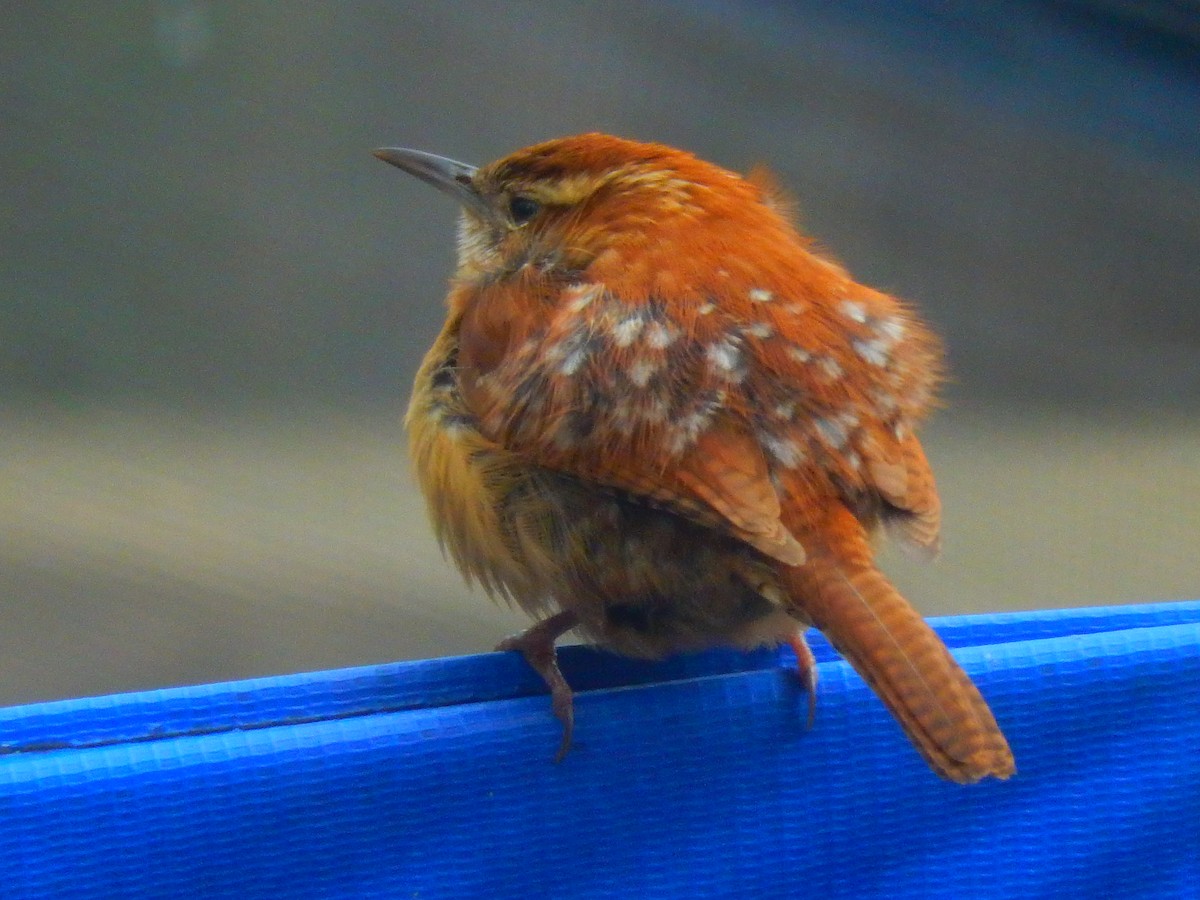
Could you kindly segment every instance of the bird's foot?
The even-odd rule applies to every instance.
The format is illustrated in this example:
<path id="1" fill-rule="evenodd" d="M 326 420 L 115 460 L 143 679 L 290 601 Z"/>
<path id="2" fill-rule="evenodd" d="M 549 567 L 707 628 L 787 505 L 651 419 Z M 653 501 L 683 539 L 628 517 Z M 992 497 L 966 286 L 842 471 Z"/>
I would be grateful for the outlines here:
<path id="1" fill-rule="evenodd" d="M 578 617 L 571 611 L 562 611 L 501 642 L 496 647 L 497 651 L 519 651 L 533 670 L 544 680 L 550 691 L 553 712 L 563 725 L 562 739 L 554 761 L 559 763 L 570 749 L 573 733 L 573 693 L 558 665 L 555 644 L 557 638 L 578 624 Z"/>

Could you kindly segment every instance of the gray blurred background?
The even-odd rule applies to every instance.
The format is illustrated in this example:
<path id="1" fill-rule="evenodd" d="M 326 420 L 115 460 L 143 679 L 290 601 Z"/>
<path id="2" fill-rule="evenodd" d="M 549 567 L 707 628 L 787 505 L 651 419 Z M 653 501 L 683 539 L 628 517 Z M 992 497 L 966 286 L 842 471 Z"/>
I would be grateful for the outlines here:
<path id="1" fill-rule="evenodd" d="M 468 591 L 436 549 L 408 473 L 400 421 L 417 360 L 438 330 L 457 214 L 448 199 L 370 157 L 370 148 L 397 143 L 481 163 L 543 138 L 594 129 L 681 145 L 733 169 L 767 163 L 800 199 L 805 226 L 866 282 L 915 301 L 948 339 L 954 378 L 926 438 L 946 502 L 945 553 L 926 568 L 888 551 L 885 566 L 927 614 L 1200 597 L 1200 422 L 1200 16 L 1194 3 L 1040 2 L 358 2 L 147 0 L 117 4 L 50 2 L 7 6 L 0 38 L 0 336 L 0 704 L 486 649 L 525 620 Z"/>

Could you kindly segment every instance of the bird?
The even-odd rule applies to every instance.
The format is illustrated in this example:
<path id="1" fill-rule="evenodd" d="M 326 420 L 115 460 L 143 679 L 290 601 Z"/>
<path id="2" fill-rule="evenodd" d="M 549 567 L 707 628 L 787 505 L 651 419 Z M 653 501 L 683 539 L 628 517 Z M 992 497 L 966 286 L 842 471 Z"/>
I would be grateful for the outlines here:
<path id="1" fill-rule="evenodd" d="M 411 148 L 380 148 L 373 154 L 451 196 L 462 206 L 445 323 L 418 369 L 405 421 L 410 455 L 438 540 L 469 582 L 524 609 L 536 622 L 496 648 L 520 652 L 545 682 L 562 729 L 559 760 L 573 742 L 573 694 L 557 663 L 555 640 L 573 629 L 596 645 L 630 657 L 652 659 L 715 647 L 792 646 L 813 713 L 817 669 L 803 630 L 815 625 L 874 690 L 934 772 L 956 783 L 1013 775 L 1014 756 L 986 701 L 933 630 L 875 565 L 873 537 L 882 529 L 922 555 L 938 550 L 941 507 L 933 473 L 915 431 L 934 405 L 944 369 L 941 342 L 909 304 L 864 285 L 798 229 L 790 199 L 765 169 L 741 175 L 669 145 L 588 133 L 535 143 L 480 168 Z"/>

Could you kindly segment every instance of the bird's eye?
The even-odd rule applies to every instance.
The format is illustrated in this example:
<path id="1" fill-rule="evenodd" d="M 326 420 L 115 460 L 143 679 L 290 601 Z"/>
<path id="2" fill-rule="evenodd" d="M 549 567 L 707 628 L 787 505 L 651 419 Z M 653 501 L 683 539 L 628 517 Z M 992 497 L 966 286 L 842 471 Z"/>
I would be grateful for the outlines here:
<path id="1" fill-rule="evenodd" d="M 526 196 L 516 195 L 509 200 L 509 214 L 514 224 L 523 225 L 536 216 L 540 209 L 540 203 Z"/>

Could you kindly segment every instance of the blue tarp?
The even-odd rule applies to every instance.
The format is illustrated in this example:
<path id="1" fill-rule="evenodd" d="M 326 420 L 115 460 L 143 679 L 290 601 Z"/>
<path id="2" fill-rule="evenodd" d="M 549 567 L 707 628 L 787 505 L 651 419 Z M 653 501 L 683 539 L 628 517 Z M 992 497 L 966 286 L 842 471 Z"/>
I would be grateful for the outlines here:
<path id="1" fill-rule="evenodd" d="M 933 622 L 988 699 L 1014 750 L 1019 772 L 1012 780 L 960 787 L 934 777 L 863 682 L 819 640 L 812 641 L 821 665 L 817 720 L 810 732 L 790 652 L 707 653 L 650 665 L 585 648 L 564 648 L 563 669 L 577 691 L 575 747 L 561 764 L 551 762 L 560 734 L 541 683 L 514 654 L 491 654 L 0 709 L 0 897 L 329 897 L 956 897 L 1200 897 L 1200 602 L 941 619 Z"/>

